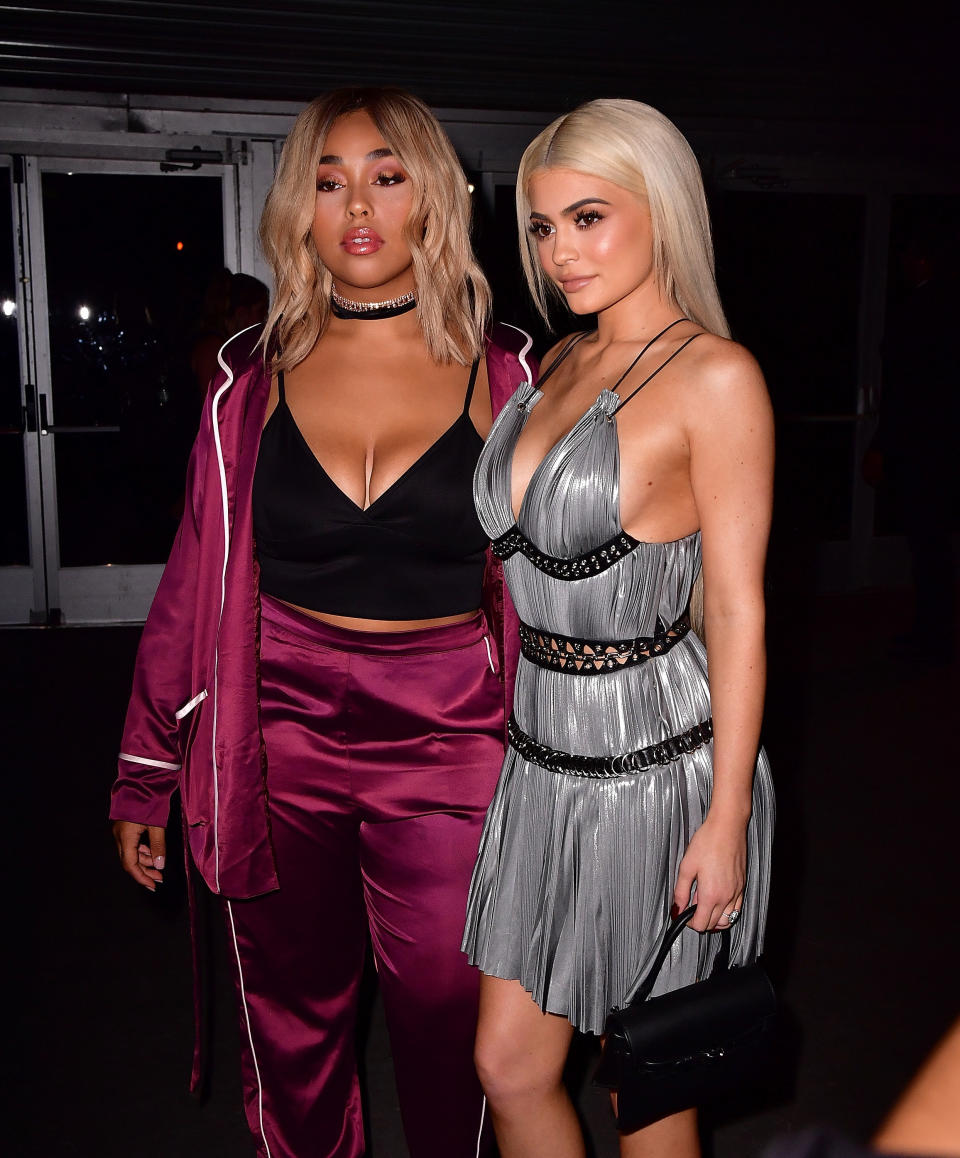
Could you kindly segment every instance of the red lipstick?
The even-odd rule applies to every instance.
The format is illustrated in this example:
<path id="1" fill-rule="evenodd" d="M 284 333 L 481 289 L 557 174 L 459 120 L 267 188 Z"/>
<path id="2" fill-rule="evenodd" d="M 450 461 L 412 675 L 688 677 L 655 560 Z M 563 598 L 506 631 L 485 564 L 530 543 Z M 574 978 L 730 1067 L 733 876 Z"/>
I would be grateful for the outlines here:
<path id="1" fill-rule="evenodd" d="M 360 256 L 375 253 L 383 246 L 384 241 L 371 227 L 354 227 L 345 232 L 340 244 L 341 248 L 348 254 Z"/>

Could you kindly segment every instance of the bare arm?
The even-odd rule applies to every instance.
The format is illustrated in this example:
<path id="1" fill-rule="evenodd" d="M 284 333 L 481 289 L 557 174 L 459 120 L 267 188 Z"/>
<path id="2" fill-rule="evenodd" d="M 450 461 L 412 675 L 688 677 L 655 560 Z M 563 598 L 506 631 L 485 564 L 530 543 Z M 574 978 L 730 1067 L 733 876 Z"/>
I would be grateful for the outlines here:
<path id="1" fill-rule="evenodd" d="M 674 901 L 680 909 L 689 903 L 691 887 L 696 880 L 698 912 L 691 926 L 699 931 L 727 924 L 723 914 L 741 907 L 745 881 L 746 833 L 763 708 L 766 668 L 765 661 L 763 575 L 771 515 L 774 438 L 772 412 L 761 372 L 750 354 L 733 344 L 723 343 L 705 366 L 692 390 L 688 426 L 691 484 L 702 534 L 705 622 L 714 731 L 714 789 L 707 818 L 692 840 L 681 864 Z"/>
<path id="2" fill-rule="evenodd" d="M 883 1125 L 874 1140 L 874 1148 L 882 1153 L 890 1153 L 954 1156 L 960 1154 L 960 1022 L 959 1020 L 924 1065 Z"/>

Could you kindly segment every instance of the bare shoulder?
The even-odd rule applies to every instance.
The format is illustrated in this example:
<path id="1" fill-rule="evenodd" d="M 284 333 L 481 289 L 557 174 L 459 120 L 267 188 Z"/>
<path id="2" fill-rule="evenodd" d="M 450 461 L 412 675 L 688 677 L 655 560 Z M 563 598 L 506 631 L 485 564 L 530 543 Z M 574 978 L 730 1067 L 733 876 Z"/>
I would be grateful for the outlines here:
<path id="1" fill-rule="evenodd" d="M 552 363 L 573 340 L 581 336 L 582 330 L 566 335 L 553 344 L 542 356 L 540 359 L 541 368 L 545 369 L 549 368 Z"/>
<path id="2" fill-rule="evenodd" d="M 689 348 L 685 396 L 689 418 L 698 426 L 708 424 L 732 410 L 769 414 L 770 402 L 763 374 L 755 358 L 745 347 L 734 341 L 704 331 Z"/>

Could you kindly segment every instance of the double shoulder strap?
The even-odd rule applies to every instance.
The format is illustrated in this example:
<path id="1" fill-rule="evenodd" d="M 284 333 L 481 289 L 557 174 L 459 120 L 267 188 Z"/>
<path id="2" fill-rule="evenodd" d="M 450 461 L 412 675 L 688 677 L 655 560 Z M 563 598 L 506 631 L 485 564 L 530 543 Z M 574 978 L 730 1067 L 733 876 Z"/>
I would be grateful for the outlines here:
<path id="1" fill-rule="evenodd" d="M 701 335 L 698 333 L 693 335 L 684 342 L 650 374 L 625 398 L 620 401 L 614 411 L 614 414 L 624 406 L 692 342 Z M 594 331 L 583 331 L 572 336 L 541 376 L 537 385 L 542 389 L 542 385 L 571 352 L 577 344 Z M 619 378 L 611 389 L 615 392 L 650 348 L 674 326 L 690 319 L 680 317 L 667 326 L 647 342 Z"/>

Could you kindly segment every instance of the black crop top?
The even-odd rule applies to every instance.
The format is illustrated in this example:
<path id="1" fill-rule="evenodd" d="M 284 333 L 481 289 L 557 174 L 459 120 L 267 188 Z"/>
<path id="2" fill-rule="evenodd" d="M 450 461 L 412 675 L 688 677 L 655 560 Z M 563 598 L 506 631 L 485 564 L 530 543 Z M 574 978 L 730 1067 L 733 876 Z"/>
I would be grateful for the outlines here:
<path id="1" fill-rule="evenodd" d="M 483 442 L 468 414 L 479 364 L 473 363 L 463 410 L 451 426 L 382 494 L 365 509 L 359 508 L 329 477 L 298 428 L 285 399 L 283 373 L 278 374 L 279 401 L 263 430 L 253 486 L 253 519 L 262 591 L 287 602 L 316 611 L 368 619 L 429 619 L 464 613 L 479 608 L 487 537 L 479 523 L 472 499 L 472 478 Z"/>

